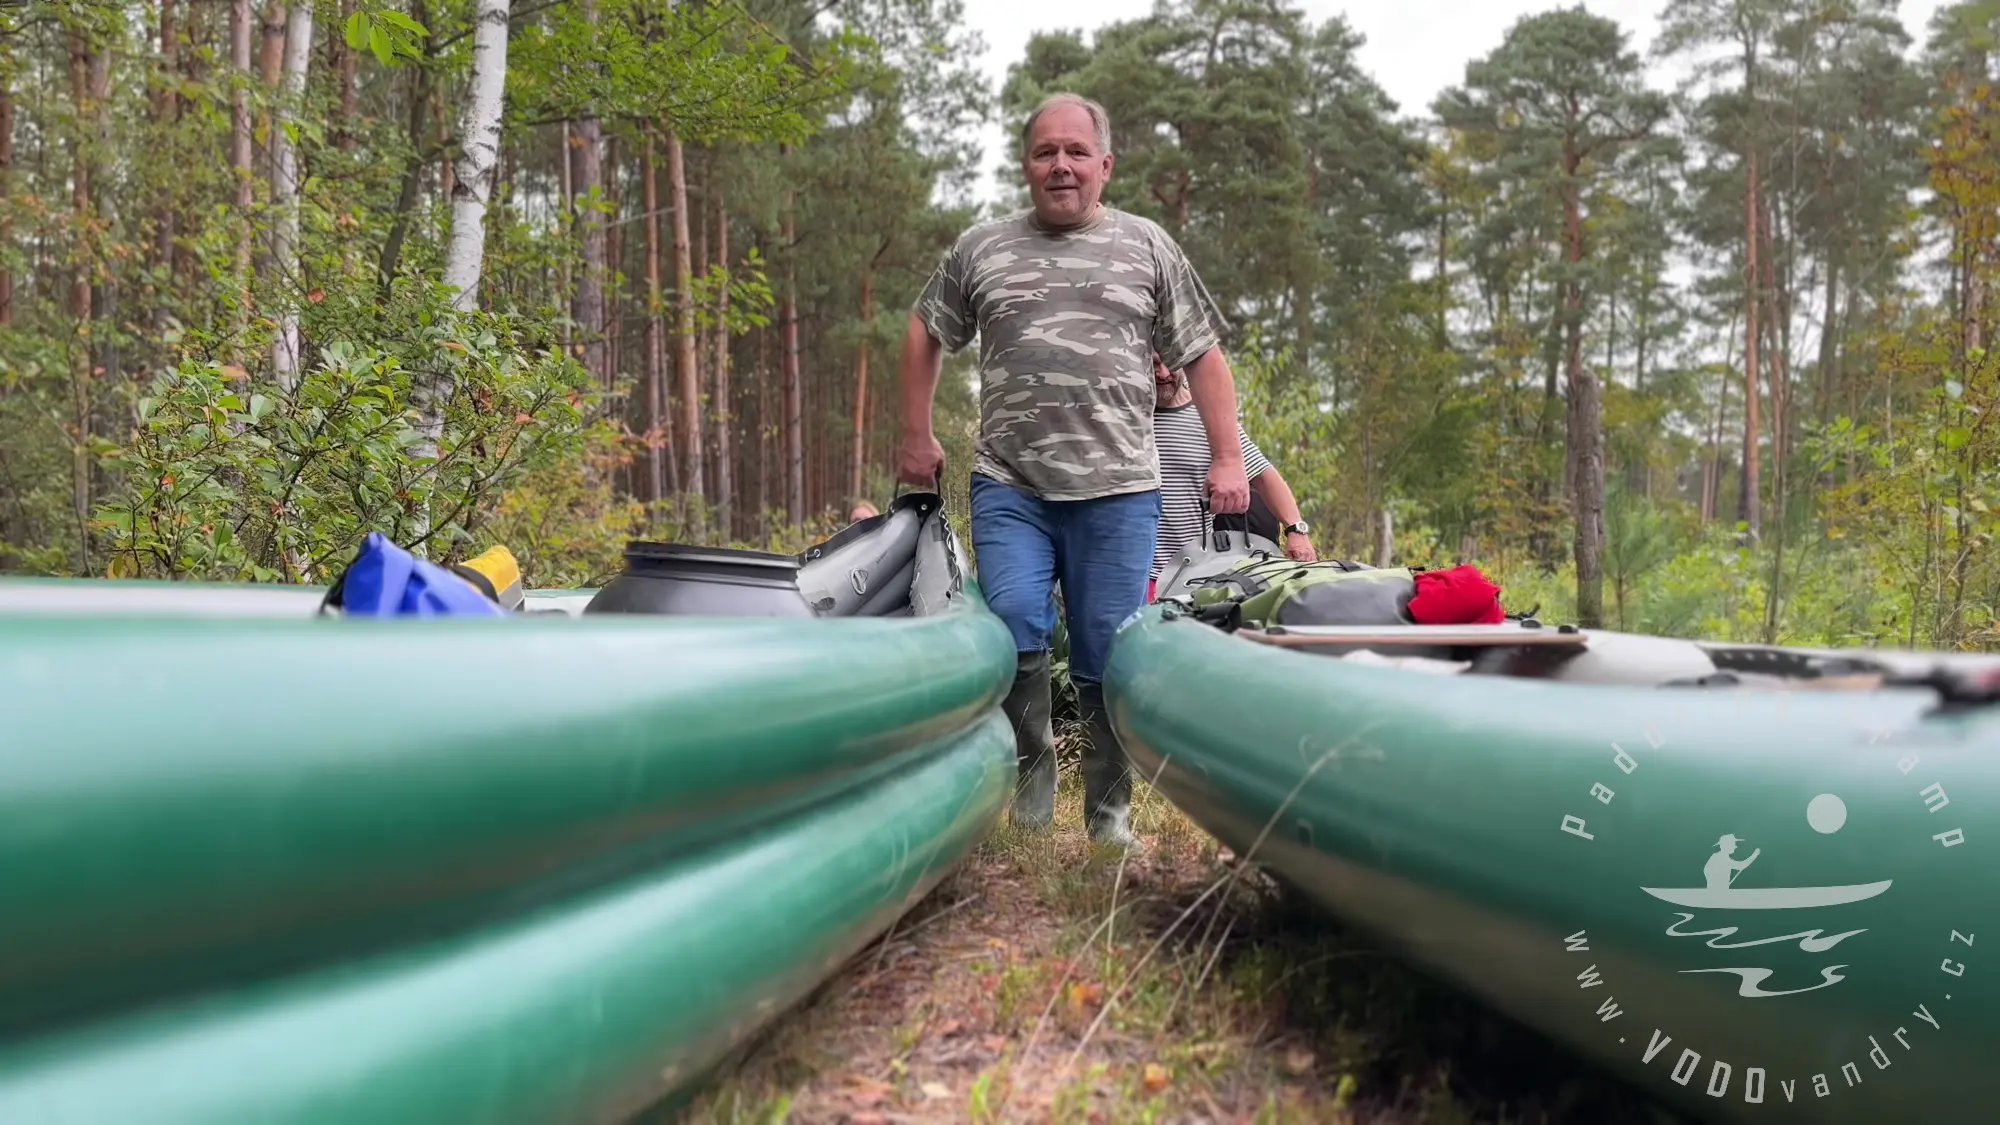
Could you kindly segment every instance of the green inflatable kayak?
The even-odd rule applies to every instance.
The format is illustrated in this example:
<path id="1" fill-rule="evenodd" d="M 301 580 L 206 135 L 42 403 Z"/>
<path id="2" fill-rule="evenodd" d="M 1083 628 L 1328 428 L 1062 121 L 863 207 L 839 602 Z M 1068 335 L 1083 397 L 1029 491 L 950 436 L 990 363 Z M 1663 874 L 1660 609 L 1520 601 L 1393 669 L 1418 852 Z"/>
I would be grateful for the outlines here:
<path id="1" fill-rule="evenodd" d="M 800 587 L 846 589 L 806 620 L 564 612 L 495 618 L 321 618 L 318 592 L 164 584 L 132 593 L 112 583 L 32 583 L 69 601 L 62 614 L 30 592 L 0 613 L 0 1037 L 0 1121 L 590 1121 L 685 1087 L 734 1039 L 765 1022 L 903 911 L 985 834 L 1012 781 L 1012 749 L 999 708 L 1015 665 L 1009 635 L 962 576 L 958 546 L 936 503 L 905 496 L 889 515 L 845 531 L 798 571 Z"/>
<path id="2" fill-rule="evenodd" d="M 228 993 L 45 1037 L 0 1052 L 0 1120 L 55 1125 L 145 1122 L 149 1125 L 421 1123 L 616 1121 L 682 1090 L 766 1020 L 800 998 L 936 884 L 987 834 L 1011 789 L 1014 750 L 1006 719 L 995 712 L 875 783 L 707 851 L 645 866 L 628 877 L 460 933 L 233 989 Z"/>
<path id="3" fill-rule="evenodd" d="M 1209 832 L 1339 918 L 1373 932 L 1388 946 L 1700 1118 L 1752 1122 L 1990 1122 L 1996 1116 L 1986 1063 L 2000 1047 L 2000 1009 L 1977 940 L 2000 941 L 2000 868 L 1984 859 L 2000 831 L 2000 729 L 1991 660 L 1715 645 L 1510 624 L 1473 627 L 1219 627 L 1183 601 L 1148 607 L 1118 635 L 1107 670 L 1107 702 L 1137 770 Z M 1449 659 L 1398 656 L 1428 648 Z"/>

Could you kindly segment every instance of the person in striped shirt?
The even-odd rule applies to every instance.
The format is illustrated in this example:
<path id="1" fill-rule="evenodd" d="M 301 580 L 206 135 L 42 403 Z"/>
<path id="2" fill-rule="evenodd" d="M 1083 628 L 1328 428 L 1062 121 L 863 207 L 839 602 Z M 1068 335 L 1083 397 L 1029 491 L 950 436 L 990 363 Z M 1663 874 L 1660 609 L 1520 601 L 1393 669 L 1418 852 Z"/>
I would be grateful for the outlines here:
<path id="1" fill-rule="evenodd" d="M 1158 581 L 1188 547 L 1204 537 L 1206 514 L 1203 505 L 1207 475 L 1212 459 L 1204 426 L 1193 407 L 1193 396 L 1184 372 L 1171 372 L 1157 353 L 1152 357 L 1156 394 L 1154 433 L 1161 478 L 1161 514 L 1148 590 L 1149 601 L 1155 594 Z M 1237 433 L 1253 500 L 1246 524 L 1250 532 L 1281 543 L 1288 557 L 1304 562 L 1317 558 L 1306 523 L 1287 482 L 1239 425 Z"/>

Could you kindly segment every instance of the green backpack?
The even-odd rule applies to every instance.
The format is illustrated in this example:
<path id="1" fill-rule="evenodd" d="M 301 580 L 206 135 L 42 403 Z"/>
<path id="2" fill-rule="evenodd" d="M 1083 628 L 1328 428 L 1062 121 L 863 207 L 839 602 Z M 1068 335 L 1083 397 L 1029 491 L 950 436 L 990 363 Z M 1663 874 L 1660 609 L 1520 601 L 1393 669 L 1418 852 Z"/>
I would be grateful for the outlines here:
<path id="1" fill-rule="evenodd" d="M 1373 568 L 1357 562 L 1324 560 L 1306 563 L 1258 554 L 1246 558 L 1220 574 L 1202 581 L 1191 595 L 1197 612 L 1233 602 L 1236 620 L 1243 625 L 1266 628 L 1276 625 L 1404 626 L 1417 624 L 1407 608 L 1415 593 L 1412 571 L 1407 568 Z"/>

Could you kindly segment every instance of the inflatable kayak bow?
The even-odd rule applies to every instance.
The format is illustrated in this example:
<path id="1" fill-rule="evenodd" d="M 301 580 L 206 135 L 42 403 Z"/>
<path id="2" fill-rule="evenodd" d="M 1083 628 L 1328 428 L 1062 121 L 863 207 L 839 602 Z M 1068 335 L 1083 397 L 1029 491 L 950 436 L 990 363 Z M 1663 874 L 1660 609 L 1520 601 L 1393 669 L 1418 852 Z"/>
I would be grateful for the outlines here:
<path id="1" fill-rule="evenodd" d="M 898 502 L 921 518 L 854 529 L 845 542 L 876 545 L 885 530 L 910 546 L 904 601 L 883 615 L 792 621 L 623 614 L 391 619 L 328 618 L 280 591 L 149 588 L 145 607 L 97 605 L 72 614 L 0 611 L 0 1019 L 0 1120 L 198 1122 L 534 1122 L 611 1119 L 690 1088 L 725 1051 L 833 972 L 956 865 L 991 826 L 1012 784 L 1012 745 L 998 707 L 1014 667 L 1006 631 L 961 580 L 957 546 L 934 495 Z M 35 584 L 78 603 L 77 585 Z"/>
<path id="2" fill-rule="evenodd" d="M 1215 627 L 1179 601 L 1149 608 L 1118 636 L 1108 668 L 1106 697 L 1136 768 L 1204 828 L 1308 897 L 1423 965 L 1701 1118 L 1750 1122 L 1991 1121 L 1990 1059 L 2000 1046 L 2000 1012 L 1981 938 L 2000 934 L 2000 734 L 1991 663 L 1876 652 L 1825 653 L 1532 627 Z M 1446 649 L 1446 662 L 1397 657 L 1422 647 Z"/>

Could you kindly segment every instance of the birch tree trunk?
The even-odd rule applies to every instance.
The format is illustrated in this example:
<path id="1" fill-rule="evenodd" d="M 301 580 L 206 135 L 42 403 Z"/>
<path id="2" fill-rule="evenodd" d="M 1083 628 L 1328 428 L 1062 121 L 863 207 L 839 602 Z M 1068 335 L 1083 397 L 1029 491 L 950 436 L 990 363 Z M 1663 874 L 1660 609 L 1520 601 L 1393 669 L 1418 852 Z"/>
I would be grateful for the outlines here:
<path id="1" fill-rule="evenodd" d="M 461 311 L 476 307 L 483 260 L 484 216 L 492 198 L 501 142 L 501 115 L 507 68 L 507 42 L 511 0 L 478 0 L 475 18 L 472 72 L 459 125 L 460 153 L 451 198 L 452 220 L 444 267 L 444 282 L 455 291 L 453 301 Z"/>
<path id="2" fill-rule="evenodd" d="M 484 215 L 493 191 L 501 136 L 501 113 L 506 74 L 509 0 L 477 0 L 471 73 L 459 125 L 461 153 L 453 188 L 451 229 L 445 255 L 444 282 L 453 289 L 453 306 L 462 312 L 476 308 L 483 261 Z M 435 460 L 443 432 L 443 405 L 451 389 L 441 377 L 418 384 L 414 396 L 418 403 L 421 440 L 412 453 L 418 460 Z M 411 550 L 426 557 L 424 542 L 431 532 L 428 499 L 419 509 Z"/>
<path id="3" fill-rule="evenodd" d="M 302 0 L 292 6 L 287 20 L 281 91 L 277 113 L 277 127 L 272 131 L 273 193 L 279 214 L 273 245 L 273 269 L 283 296 L 277 337 L 274 342 L 273 371 L 281 392 L 288 395 L 297 387 L 301 357 L 298 302 L 303 286 L 297 245 L 300 227 L 300 198 L 297 153 L 291 134 L 306 87 L 314 19 L 312 2 Z"/>

